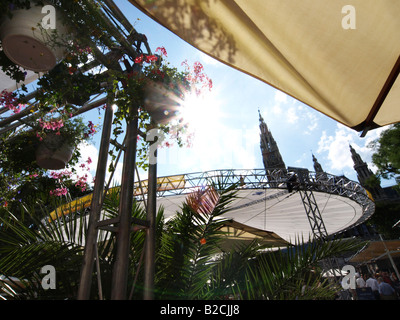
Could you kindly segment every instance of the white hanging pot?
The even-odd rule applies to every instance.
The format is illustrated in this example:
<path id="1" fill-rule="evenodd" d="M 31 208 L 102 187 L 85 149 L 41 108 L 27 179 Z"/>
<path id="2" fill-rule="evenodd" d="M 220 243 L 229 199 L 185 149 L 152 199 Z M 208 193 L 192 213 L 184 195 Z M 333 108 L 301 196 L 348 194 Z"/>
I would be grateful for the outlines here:
<path id="1" fill-rule="evenodd" d="M 71 159 L 73 154 L 74 148 L 68 144 L 63 142 L 61 137 L 54 134 L 47 134 L 36 150 L 36 161 L 38 166 L 45 169 L 56 170 L 63 169 Z"/>
<path id="2" fill-rule="evenodd" d="M 151 82 L 146 86 L 145 91 L 144 107 L 150 115 L 152 119 L 155 123 L 164 124 L 168 123 L 170 121 L 177 115 L 179 106 L 180 106 L 178 97 L 172 92 L 166 88 L 161 84 Z"/>
<path id="3" fill-rule="evenodd" d="M 59 44 L 66 35 L 66 28 L 61 22 L 59 15 L 52 6 L 47 7 L 53 11 L 42 11 L 43 6 L 37 6 L 32 1 L 30 9 L 19 9 L 12 12 L 12 18 L 4 17 L 0 29 L 0 36 L 2 43 L 2 49 L 10 60 L 24 68 L 30 70 L 37 72 L 46 72 L 52 69 L 65 55 L 65 48 Z M 57 39 L 57 44 L 50 40 L 56 35 Z M 48 28 L 46 29 L 42 26 L 42 22 Z M 53 24 L 47 24 L 55 19 Z"/>

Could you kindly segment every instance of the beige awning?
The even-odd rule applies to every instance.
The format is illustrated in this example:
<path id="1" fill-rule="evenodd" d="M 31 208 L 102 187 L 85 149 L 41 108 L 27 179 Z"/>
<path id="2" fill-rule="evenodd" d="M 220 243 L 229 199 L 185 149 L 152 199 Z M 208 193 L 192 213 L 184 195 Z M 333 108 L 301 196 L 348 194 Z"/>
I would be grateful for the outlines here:
<path id="1" fill-rule="evenodd" d="M 400 257 L 400 240 L 388 240 L 384 241 L 375 241 L 371 242 L 367 245 L 359 252 L 348 261 L 354 263 L 364 263 L 381 259 L 387 259 L 388 257 L 387 252 L 389 252 L 392 257 Z"/>
<path id="2" fill-rule="evenodd" d="M 187 42 L 207 54 L 226 64 L 265 82 L 345 125 L 359 131 L 371 129 L 400 121 L 400 80 L 398 76 L 400 69 L 400 0 L 337 0 L 333 1 L 307 0 L 161 0 L 154 1 L 142 0 L 128 0 L 135 6 Z"/>

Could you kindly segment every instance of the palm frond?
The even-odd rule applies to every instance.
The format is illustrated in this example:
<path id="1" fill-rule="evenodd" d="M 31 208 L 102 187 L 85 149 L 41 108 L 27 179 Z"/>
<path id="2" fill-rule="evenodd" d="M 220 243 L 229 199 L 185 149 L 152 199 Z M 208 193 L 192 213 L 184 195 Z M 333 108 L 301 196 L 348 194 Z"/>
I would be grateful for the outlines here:
<path id="1" fill-rule="evenodd" d="M 71 284 L 77 282 L 74 278 L 74 274 L 79 273 L 83 248 L 81 241 L 84 227 L 83 216 L 80 224 L 76 223 L 75 219 L 68 219 L 63 215 L 54 219 L 49 215 L 44 219 L 39 219 L 34 215 L 25 212 L 25 217 L 29 217 L 29 225 L 26 224 L 23 218 L 18 219 L 10 211 L 7 217 L 0 217 L 1 228 L 0 237 L 0 274 L 8 279 L 15 278 L 25 283 L 24 290 L 18 292 L 18 295 L 13 298 L 33 298 L 32 294 L 35 293 L 35 298 L 44 297 L 62 292 L 64 296 L 72 296 L 74 291 L 64 291 L 67 287 L 72 290 Z M 55 267 L 57 271 L 58 281 L 57 279 L 58 289 L 55 291 L 48 291 L 46 292 L 38 287 L 38 281 L 41 277 L 40 272 L 41 268 L 46 265 L 51 265 Z"/>
<path id="2" fill-rule="evenodd" d="M 360 247 L 360 243 L 358 240 L 348 241 L 338 239 L 333 241 L 315 242 L 310 241 L 306 242 L 297 240 L 294 246 L 258 255 L 254 262 L 246 272 L 245 281 L 246 287 L 238 285 L 235 293 L 246 299 L 261 299 L 278 300 L 283 299 L 287 300 L 292 299 L 332 299 L 339 289 L 338 285 L 331 284 L 327 278 L 322 278 L 322 270 L 319 263 L 324 260 L 335 256 L 347 251 L 353 251 Z"/>
<path id="3" fill-rule="evenodd" d="M 157 279 L 160 297 L 193 299 L 194 298 L 203 298 L 208 295 L 207 285 L 215 261 L 213 257 L 218 251 L 218 245 L 221 240 L 221 228 L 225 221 L 220 216 L 226 212 L 228 204 L 234 199 L 236 192 L 234 187 L 223 189 L 214 185 L 209 189 L 203 190 L 189 196 L 187 201 L 183 203 L 180 211 L 166 224 L 166 228 L 162 236 L 162 241 L 159 254 Z"/>

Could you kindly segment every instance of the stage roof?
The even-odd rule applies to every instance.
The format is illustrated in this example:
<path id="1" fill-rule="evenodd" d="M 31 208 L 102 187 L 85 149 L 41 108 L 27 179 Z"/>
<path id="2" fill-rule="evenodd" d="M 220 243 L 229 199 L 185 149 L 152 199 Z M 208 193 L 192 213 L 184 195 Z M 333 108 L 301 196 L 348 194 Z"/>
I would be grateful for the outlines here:
<path id="1" fill-rule="evenodd" d="M 303 237 L 304 241 L 308 241 L 312 236 L 312 231 L 301 196 L 296 186 L 289 192 L 287 183 L 289 178 L 297 169 L 293 168 L 288 171 L 284 169 L 241 169 L 215 170 L 202 172 L 182 174 L 157 178 L 157 207 L 163 206 L 165 219 L 169 219 L 179 212 L 188 195 L 192 192 L 212 185 L 227 188 L 234 185 L 237 191 L 236 198 L 230 203 L 228 212 L 220 217 L 231 220 L 229 226 L 232 232 L 230 236 L 240 236 L 242 240 L 248 240 L 252 237 L 261 237 L 268 243 L 281 246 L 285 243 L 293 243 Z M 344 177 L 335 176 L 326 173 L 320 174 L 303 169 L 302 188 L 306 188 L 308 192 L 312 191 L 327 232 L 330 235 L 342 232 L 364 222 L 374 213 L 375 205 L 366 192 L 359 184 Z M 58 208 L 50 214 L 53 219 L 62 214 L 66 215 L 76 210 L 83 210 L 91 205 L 92 193 Z M 133 195 L 139 202 L 147 198 L 147 190 L 148 180 L 135 183 Z M 114 186 L 110 191 L 119 188 Z"/>
<path id="2" fill-rule="evenodd" d="M 317 0 L 221 0 L 217 1 L 203 0 L 159 0 L 155 1 L 141 0 L 128 0 L 135 6 L 159 23 L 193 46 L 216 59 L 234 68 L 250 75 L 284 92 L 341 123 L 358 131 L 366 130 L 400 121 L 400 109 L 398 105 L 400 97 L 400 80 L 398 76 L 400 69 L 400 1 L 384 0 L 323 1 Z"/>
<path id="3" fill-rule="evenodd" d="M 287 242 L 294 243 L 296 239 L 303 237 L 306 242 L 312 235 L 312 231 L 300 196 L 298 192 L 294 192 L 290 193 L 286 190 L 270 188 L 266 189 L 238 189 L 237 199 L 233 201 L 229 207 L 231 209 L 221 217 L 228 218 L 250 228 L 254 228 L 266 232 L 272 232 Z M 322 192 L 313 192 L 321 213 L 328 234 L 335 234 L 350 227 L 363 217 L 365 209 L 353 200 L 349 198 Z M 175 215 L 185 200 L 186 194 L 178 195 L 162 197 L 157 199 L 157 206 L 164 206 L 164 212 L 167 219 Z"/>
<path id="4" fill-rule="evenodd" d="M 293 168 L 288 171 L 280 169 L 267 170 L 263 169 L 214 170 L 210 171 L 158 178 L 158 191 L 157 206 L 163 206 L 166 219 L 176 215 L 189 193 L 209 185 L 222 183 L 226 187 L 237 184 L 237 197 L 229 206 L 230 210 L 221 217 L 230 219 L 237 223 L 266 232 L 274 233 L 280 238 L 287 242 L 293 243 L 301 237 L 308 241 L 312 231 L 300 193 L 295 189 L 291 192 L 287 191 L 287 178 L 298 169 L 305 170 L 303 182 L 308 191 L 312 191 L 327 232 L 330 235 L 342 232 L 364 222 L 374 213 L 375 205 L 366 192 L 359 184 L 344 177 L 335 176 L 325 173 L 321 174 L 298 168 Z"/>

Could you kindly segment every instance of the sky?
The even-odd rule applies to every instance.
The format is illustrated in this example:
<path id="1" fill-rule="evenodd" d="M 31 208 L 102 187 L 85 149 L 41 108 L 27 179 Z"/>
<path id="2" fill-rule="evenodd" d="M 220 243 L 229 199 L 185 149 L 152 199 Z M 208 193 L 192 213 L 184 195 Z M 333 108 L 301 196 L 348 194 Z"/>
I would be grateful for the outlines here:
<path id="1" fill-rule="evenodd" d="M 189 64 L 199 61 L 204 67 L 204 71 L 213 81 L 212 91 L 204 93 L 203 100 L 194 102 L 193 108 L 191 128 L 195 132 L 191 148 L 175 146 L 158 150 L 158 177 L 220 169 L 250 169 L 263 168 L 260 146 L 259 110 L 277 143 L 286 166 L 301 167 L 314 171 L 312 157 L 313 153 L 326 173 L 337 175 L 343 175 L 357 182 L 357 177 L 350 154 L 349 144 L 351 144 L 374 173 L 376 169 L 371 161 L 373 151 L 367 144 L 379 137 L 380 133 L 388 127 L 370 131 L 365 138 L 360 138 L 360 133 L 348 128 L 294 99 L 262 82 L 223 64 L 215 60 L 191 46 L 163 27 L 150 19 L 125 0 L 116 0 L 115 2 L 137 31 L 146 35 L 153 53 L 157 47 L 164 47 L 168 55 L 167 60 L 173 65 L 179 68 L 182 62 L 187 59 Z M 82 149 L 83 158 L 90 156 L 93 161 L 91 165 L 91 175 L 95 175 L 100 134 L 97 135 L 94 143 Z M 93 111 L 85 115 L 97 124 L 102 124 L 102 114 Z M 119 163 L 114 177 L 117 184 L 122 171 L 122 163 Z M 382 186 L 394 185 L 392 181 L 382 180 Z M 140 169 L 141 179 L 147 179 L 147 173 Z"/>

